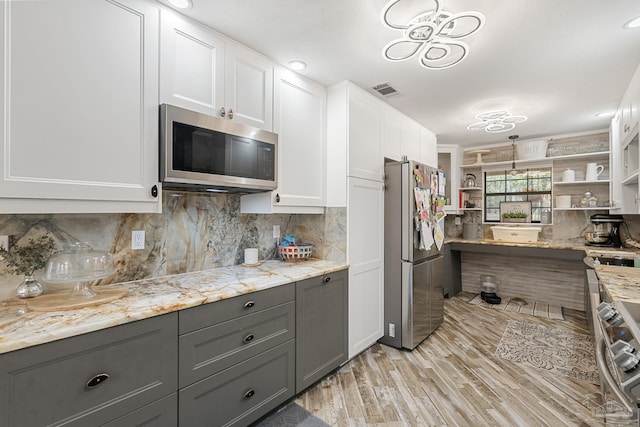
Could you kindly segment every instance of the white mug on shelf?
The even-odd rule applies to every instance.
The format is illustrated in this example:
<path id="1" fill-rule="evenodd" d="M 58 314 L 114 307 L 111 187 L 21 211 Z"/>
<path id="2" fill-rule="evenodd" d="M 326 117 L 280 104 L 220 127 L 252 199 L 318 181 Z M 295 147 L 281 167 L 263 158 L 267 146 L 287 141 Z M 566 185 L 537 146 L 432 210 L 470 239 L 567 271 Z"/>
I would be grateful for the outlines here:
<path id="1" fill-rule="evenodd" d="M 562 181 L 565 182 L 571 182 L 575 181 L 575 171 L 571 169 L 567 169 L 563 172 L 562 177 Z"/>
<path id="2" fill-rule="evenodd" d="M 598 180 L 599 175 L 603 172 L 605 166 L 601 165 L 597 165 L 596 163 L 588 163 L 586 166 L 586 173 L 585 180 L 588 181 L 594 181 Z"/>

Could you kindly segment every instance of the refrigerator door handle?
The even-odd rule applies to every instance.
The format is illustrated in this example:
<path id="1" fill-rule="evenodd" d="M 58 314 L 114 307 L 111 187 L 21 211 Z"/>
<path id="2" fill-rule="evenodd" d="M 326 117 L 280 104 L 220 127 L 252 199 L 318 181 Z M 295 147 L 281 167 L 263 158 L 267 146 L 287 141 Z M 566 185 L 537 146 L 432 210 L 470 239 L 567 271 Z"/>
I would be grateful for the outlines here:
<path id="1" fill-rule="evenodd" d="M 401 189 L 404 189 L 401 192 L 401 231 L 402 235 L 401 248 L 401 259 L 404 261 L 413 261 L 413 247 L 414 225 L 413 207 L 415 204 L 412 193 L 414 187 L 411 181 L 413 177 L 411 174 L 410 163 L 403 163 L 401 166 Z"/>
<path id="2" fill-rule="evenodd" d="M 414 302 L 413 297 L 413 264 L 409 262 L 402 262 L 402 271 L 401 288 L 402 295 L 406 297 L 402 300 L 401 315 L 402 329 L 401 342 L 402 346 L 406 348 L 413 348 L 412 342 L 413 334 L 413 306 Z"/>

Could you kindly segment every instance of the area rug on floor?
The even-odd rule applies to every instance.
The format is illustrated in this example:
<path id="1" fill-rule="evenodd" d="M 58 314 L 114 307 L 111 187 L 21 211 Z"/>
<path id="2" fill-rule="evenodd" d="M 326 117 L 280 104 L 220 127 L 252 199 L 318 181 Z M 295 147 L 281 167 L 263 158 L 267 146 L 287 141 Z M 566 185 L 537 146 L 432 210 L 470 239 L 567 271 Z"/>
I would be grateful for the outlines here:
<path id="1" fill-rule="evenodd" d="M 295 403 L 290 403 L 282 409 L 266 418 L 253 427 L 291 427 L 295 426 L 300 427 L 329 427 L 329 425 L 319 418 L 316 417 Z"/>
<path id="2" fill-rule="evenodd" d="M 535 316 L 558 320 L 564 320 L 564 317 L 561 306 L 552 305 L 536 302 L 530 302 L 525 305 L 521 305 L 511 301 L 511 297 L 503 298 L 501 304 L 490 304 L 482 300 L 479 293 L 468 302 L 471 304 L 477 305 L 498 310 L 502 310 Z"/>
<path id="3" fill-rule="evenodd" d="M 599 384 L 599 376 L 594 353 L 594 340 L 591 336 L 576 333 L 558 328 L 554 328 L 521 321 L 510 320 L 496 350 L 495 355 L 503 359 L 552 372 L 565 376 L 590 382 L 594 384 Z"/>

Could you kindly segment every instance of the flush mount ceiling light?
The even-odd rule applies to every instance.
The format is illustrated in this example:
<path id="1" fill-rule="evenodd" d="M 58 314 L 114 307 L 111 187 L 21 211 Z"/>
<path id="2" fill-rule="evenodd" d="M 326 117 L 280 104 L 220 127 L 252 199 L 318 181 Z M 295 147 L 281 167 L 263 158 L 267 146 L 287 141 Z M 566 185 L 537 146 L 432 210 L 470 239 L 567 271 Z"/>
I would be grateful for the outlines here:
<path id="1" fill-rule="evenodd" d="M 168 0 L 169 3 L 173 6 L 180 9 L 187 9 L 192 7 L 192 1 L 190 0 Z"/>
<path id="2" fill-rule="evenodd" d="M 595 117 L 602 118 L 610 118 L 614 116 L 615 114 L 615 112 L 609 111 L 605 112 L 602 112 L 595 114 Z"/>
<path id="3" fill-rule="evenodd" d="M 291 70 L 295 70 L 297 71 L 305 69 L 307 66 L 308 65 L 304 62 L 299 60 L 293 60 L 289 62 L 288 65 Z"/>
<path id="4" fill-rule="evenodd" d="M 420 65 L 428 69 L 443 69 L 451 67 L 461 62 L 468 54 L 469 48 L 467 44 L 459 40 L 469 36 L 479 30 L 484 25 L 484 17 L 481 13 L 473 11 L 460 12 L 455 14 L 441 9 L 439 0 L 427 0 L 420 11 L 408 10 L 418 2 L 410 0 L 391 0 L 383 8 L 381 14 L 381 21 L 388 28 L 402 32 L 402 37 L 392 41 L 385 46 L 382 52 L 385 59 L 394 62 L 404 61 L 416 56 Z"/>
<path id="5" fill-rule="evenodd" d="M 628 29 L 632 29 L 640 27 L 640 16 L 639 16 L 630 20 L 623 25 L 623 28 Z"/>
<path id="6" fill-rule="evenodd" d="M 470 125 L 466 128 L 469 130 L 479 130 L 483 129 L 487 132 L 492 133 L 497 133 L 509 131 L 515 128 L 516 124 L 527 120 L 527 116 L 512 116 L 508 111 L 494 111 L 477 115 L 476 118 L 482 121 Z"/>

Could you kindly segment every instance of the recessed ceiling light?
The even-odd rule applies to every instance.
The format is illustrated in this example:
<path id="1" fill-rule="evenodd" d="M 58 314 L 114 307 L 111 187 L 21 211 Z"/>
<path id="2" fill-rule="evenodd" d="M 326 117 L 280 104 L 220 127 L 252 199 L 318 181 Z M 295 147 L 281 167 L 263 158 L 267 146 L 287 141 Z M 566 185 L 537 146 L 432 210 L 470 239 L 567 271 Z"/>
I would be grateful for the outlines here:
<path id="1" fill-rule="evenodd" d="M 640 27 L 640 16 L 639 16 L 630 20 L 623 25 L 623 27 L 627 29 L 631 29 Z"/>
<path id="2" fill-rule="evenodd" d="M 168 0 L 169 3 L 173 6 L 177 8 L 184 9 L 191 8 L 192 6 L 192 1 L 190 0 Z"/>
<path id="3" fill-rule="evenodd" d="M 608 112 L 602 112 L 595 114 L 596 117 L 601 118 L 613 117 L 615 113 L 610 111 Z"/>
<path id="4" fill-rule="evenodd" d="M 308 65 L 304 62 L 299 60 L 293 60 L 288 63 L 289 68 L 297 71 L 305 69 L 307 66 Z"/>

